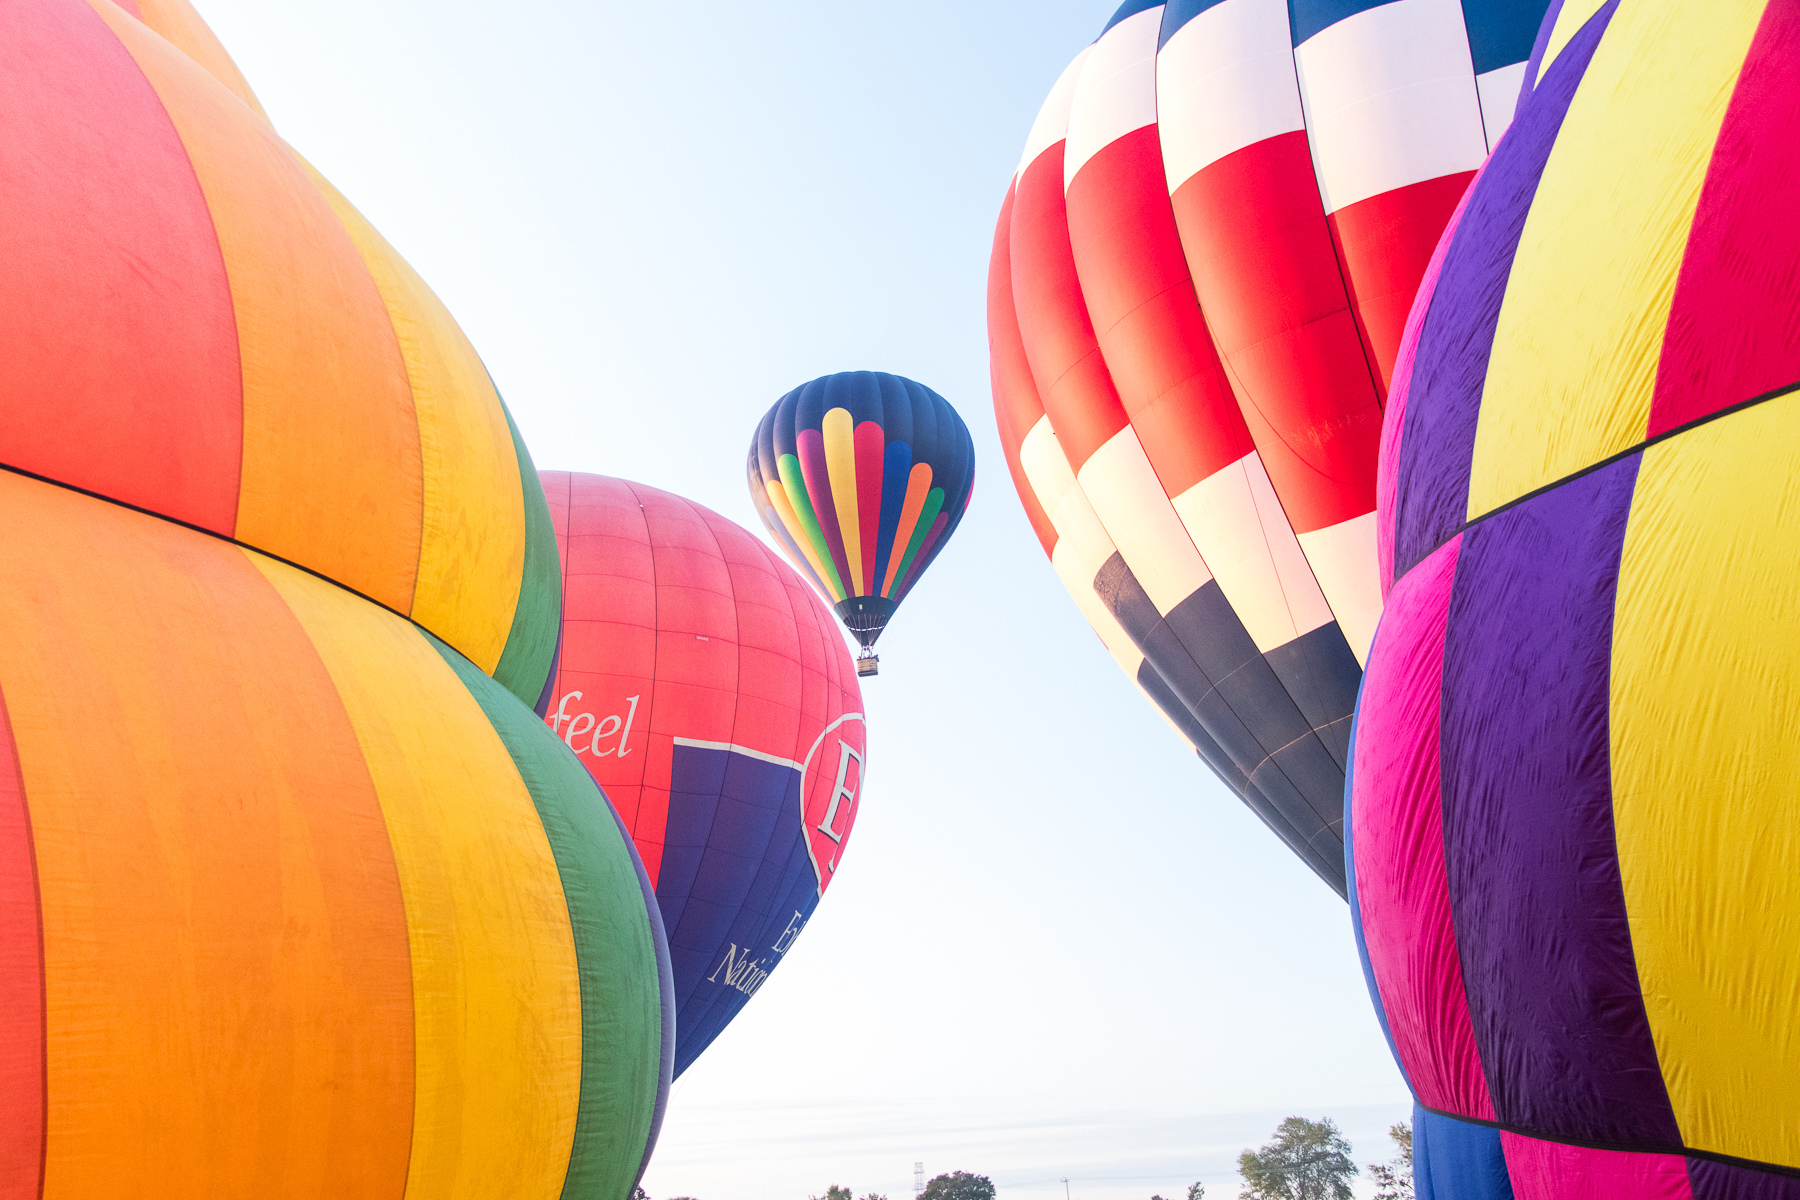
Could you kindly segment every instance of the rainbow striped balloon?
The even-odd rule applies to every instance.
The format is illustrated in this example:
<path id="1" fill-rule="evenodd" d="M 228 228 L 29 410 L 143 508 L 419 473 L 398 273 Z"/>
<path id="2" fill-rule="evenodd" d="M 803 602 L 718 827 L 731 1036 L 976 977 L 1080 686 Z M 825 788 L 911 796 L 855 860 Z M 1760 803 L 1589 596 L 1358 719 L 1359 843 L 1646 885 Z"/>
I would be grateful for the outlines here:
<path id="1" fill-rule="evenodd" d="M 587 773 L 530 710 L 461 655 L 418 626 L 317 576 L 230 542 L 55 485 L 0 471 L 0 935 L 0 1197 L 316 1195 L 368 1200 L 495 1194 L 538 1200 L 626 1197 L 652 1148 L 669 1077 L 673 1012 L 661 918 L 628 838 Z"/>
<path id="2" fill-rule="evenodd" d="M 502 1195 L 520 1200 L 623 1200 L 643 1171 L 667 1098 L 674 1028 L 672 979 L 659 911 L 631 841 L 581 764 L 532 713 L 550 673 L 561 622 L 556 540 L 539 478 L 476 354 L 439 301 L 388 244 L 273 131 L 230 59 L 184 0 L 17 0 L 0 14 L 0 514 L 0 1200 L 140 1195 L 200 1198 L 301 1195 L 361 1200 Z"/>
<path id="3" fill-rule="evenodd" d="M 974 452 L 968 428 L 946 400 L 922 384 L 886 373 L 863 371 L 822 376 L 788 393 L 763 417 L 750 448 L 747 469 L 751 495 L 764 522 L 791 559 L 827 599 L 866 652 L 875 643 L 897 607 L 945 545 L 965 511 L 973 484 Z"/>

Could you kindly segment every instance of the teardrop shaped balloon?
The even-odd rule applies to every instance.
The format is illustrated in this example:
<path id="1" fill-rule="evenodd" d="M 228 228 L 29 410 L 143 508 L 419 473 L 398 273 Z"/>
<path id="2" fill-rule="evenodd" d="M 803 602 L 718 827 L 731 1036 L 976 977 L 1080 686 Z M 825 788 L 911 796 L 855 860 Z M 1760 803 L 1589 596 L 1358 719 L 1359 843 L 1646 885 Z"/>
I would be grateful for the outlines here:
<path id="1" fill-rule="evenodd" d="M 990 267 L 989 337 L 997 423 L 1015 485 L 1058 575 L 1121 666 L 1226 784 L 1330 887 L 1344 895 L 1342 801 L 1350 722 L 1363 662 L 1381 610 L 1375 547 L 1375 479 L 1382 404 L 1408 305 L 1453 208 L 1507 122 L 1544 0 L 1290 3 L 1285 0 L 1127 0 L 1061 76 L 1041 109 L 1000 212 Z"/>
<path id="2" fill-rule="evenodd" d="M 974 463 L 972 439 L 962 419 L 942 396 L 912 380 L 879 372 L 857 371 L 820 377 L 783 396 L 761 420 L 748 455 L 748 479 L 752 497 L 764 522 L 799 570 L 815 585 L 863 648 L 856 663 L 860 676 L 877 673 L 873 647 L 899 605 L 954 532 L 966 508 L 972 490 Z"/>

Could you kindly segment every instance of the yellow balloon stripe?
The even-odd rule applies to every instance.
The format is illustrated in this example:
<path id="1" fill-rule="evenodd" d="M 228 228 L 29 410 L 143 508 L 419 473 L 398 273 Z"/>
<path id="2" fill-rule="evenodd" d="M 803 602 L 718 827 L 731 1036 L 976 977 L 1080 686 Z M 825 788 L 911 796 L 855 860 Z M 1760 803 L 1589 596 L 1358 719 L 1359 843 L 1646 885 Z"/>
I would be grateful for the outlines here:
<path id="1" fill-rule="evenodd" d="M 1566 0 L 1558 14 L 1547 42 L 1544 56 L 1540 63 L 1538 79 L 1542 78 L 1544 73 L 1579 31 L 1605 4 L 1607 0 Z"/>
<path id="2" fill-rule="evenodd" d="M 283 564 L 252 556 L 318 647 L 367 759 L 391 840 L 408 918 L 416 1028 L 415 1116 L 407 1195 L 438 1198 L 555 1200 L 562 1188 L 576 1124 L 582 1050 L 581 999 L 573 937 L 555 859 L 531 797 L 504 745 L 473 697 L 428 641 L 405 621 Z"/>
<path id="3" fill-rule="evenodd" d="M 838 524 L 848 563 L 849 579 L 845 581 L 849 594 L 861 594 L 864 575 L 857 488 L 853 417 L 847 409 L 839 407 L 829 410 L 823 417 L 821 427 L 832 501 L 836 510 Z"/>
<path id="4" fill-rule="evenodd" d="M 1800 541 L 1800 398 L 1789 396 L 1704 425 L 1645 450 L 1623 549 L 1616 604 L 1610 690 L 1613 797 L 1617 845 L 1637 969 L 1668 1093 L 1686 1146 L 1746 1158 L 1799 1166 L 1800 1027 L 1792 1013 L 1800 991 L 1800 828 L 1794 823 L 1792 796 L 1800 771 L 1800 637 L 1800 595 L 1789 583 Z"/>
<path id="5" fill-rule="evenodd" d="M 811 537 L 795 511 L 783 483 L 779 479 L 766 481 L 765 487 L 772 507 L 810 565 L 821 588 L 826 591 L 828 600 L 843 599 L 830 594 L 830 583 L 835 577 L 835 572 L 827 570 L 824 561 L 819 555 Z"/>
<path id="6" fill-rule="evenodd" d="M 1673 292 L 1715 140 L 1763 5 L 1737 4 L 1624 4 L 1617 10 L 1576 93 L 1527 218 L 1495 333 L 1475 441 L 1467 515 L 1471 519 L 1643 441 Z"/>
<path id="7" fill-rule="evenodd" d="M 369 223 L 309 164 L 307 171 L 350 235 L 381 295 L 404 358 L 417 418 L 423 482 L 423 503 L 417 577 L 411 601 L 410 615 L 492 675 L 510 633 L 524 569 L 525 528 L 519 462 L 500 401 L 479 357 L 441 301 Z"/>

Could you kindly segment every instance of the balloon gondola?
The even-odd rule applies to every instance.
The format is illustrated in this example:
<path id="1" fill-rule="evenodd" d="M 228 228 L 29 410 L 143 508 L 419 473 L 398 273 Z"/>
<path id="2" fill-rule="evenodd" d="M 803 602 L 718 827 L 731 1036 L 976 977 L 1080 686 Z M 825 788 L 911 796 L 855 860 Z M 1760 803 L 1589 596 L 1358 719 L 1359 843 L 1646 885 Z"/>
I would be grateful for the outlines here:
<path id="1" fill-rule="evenodd" d="M 974 448 L 966 425 L 943 397 L 911 379 L 879 372 L 861 371 L 822 376 L 786 394 L 762 417 L 749 450 L 747 470 L 750 493 L 764 524 L 798 570 L 815 586 L 859 645 L 857 675 L 875 676 L 879 660 L 873 648 L 904 598 L 950 538 L 965 511 L 973 486 Z"/>

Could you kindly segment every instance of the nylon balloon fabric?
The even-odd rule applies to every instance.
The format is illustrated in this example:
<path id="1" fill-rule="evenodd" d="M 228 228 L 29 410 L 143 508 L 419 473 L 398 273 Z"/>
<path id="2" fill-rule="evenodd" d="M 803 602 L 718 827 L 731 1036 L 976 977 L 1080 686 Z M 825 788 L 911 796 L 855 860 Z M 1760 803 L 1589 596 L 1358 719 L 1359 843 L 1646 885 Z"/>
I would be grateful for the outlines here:
<path id="1" fill-rule="evenodd" d="M 0 1197 L 313 1195 L 366 1198 L 479 1195 L 501 1179 L 509 1196 L 624 1198 L 647 1162 L 668 1077 L 661 923 L 632 849 L 593 783 L 519 699 L 419 626 L 303 570 L 165 520 L 14 473 L 0 477 L 0 803 Z"/>
<path id="2" fill-rule="evenodd" d="M 861 371 L 822 376 L 787 394 L 762 417 L 750 448 L 747 469 L 751 497 L 768 530 L 865 649 L 874 645 L 897 608 L 954 533 L 968 505 L 974 478 L 974 444 L 962 419 L 942 396 L 911 380 L 879 372 Z"/>
<path id="3" fill-rule="evenodd" d="M 1315 873 L 1343 895 L 1341 801 L 1351 710 L 1381 603 L 1375 558 L 1375 473 L 1383 400 L 1409 303 L 1446 221 L 1510 115 L 1543 4 L 1402 0 L 1384 4 L 1233 0 L 1146 4 L 1131 0 L 1062 74 L 1038 116 L 1001 211 L 989 273 L 989 332 L 996 415 L 1013 480 L 1057 573 L 1115 658 L 1207 763 Z"/>
<path id="4" fill-rule="evenodd" d="M 270 127 L 227 55 L 183 0 L 144 0 L 141 7 L 69 0 L 21 0 L 0 12 L 0 102 L 8 113 L 0 178 L 8 209 L 0 227 L 0 325 L 12 350 L 0 362 L 0 395 L 35 399 L 0 406 L 0 465 L 158 514 L 314 571 L 433 631 L 531 705 L 540 700 L 555 649 L 555 550 L 536 473 L 479 358 L 438 298 L 369 224 Z"/>
<path id="5" fill-rule="evenodd" d="M 565 570 L 563 650 L 546 720 L 604 789 L 631 832 L 661 908 L 668 936 L 678 1017 L 673 1071 L 683 1072 L 736 1016 L 793 946 L 839 868 L 857 815 L 868 753 L 857 675 L 831 614 L 802 580 L 747 530 L 697 504 L 652 487 L 601 476 L 547 472 L 543 475 Z"/>
<path id="6" fill-rule="evenodd" d="M 23 0 L 0 9 L 0 331 L 0 716 L 0 1198 L 297 1195 L 396 1200 L 403 1196 L 625 1200 L 641 1176 L 657 1136 L 673 1063 L 673 984 L 659 906 L 632 843 L 592 780 L 537 717 L 560 626 L 555 538 L 537 475 L 478 359 L 437 299 L 366 223 L 275 134 L 230 58 L 184 0 Z"/>
<path id="7" fill-rule="evenodd" d="M 1693 1200 L 1696 1194 L 1689 1178 L 1688 1161 L 1679 1155 L 1647 1154 L 1573 1146 L 1529 1138 L 1485 1124 L 1467 1123 L 1415 1105 L 1412 1123 L 1415 1197 L 1419 1200 Z M 1748 1191 L 1710 1191 L 1711 1196 L 1785 1196 L 1781 1191 L 1770 1192 L 1758 1182 L 1769 1178 L 1708 1162 L 1701 1169 Z"/>
<path id="8" fill-rule="evenodd" d="M 1800 983 L 1800 844 L 1788 802 L 1800 722 L 1800 588 L 1796 588 L 1800 358 L 1800 168 L 1800 9 L 1791 3 L 1565 2 L 1549 14 L 1535 47 L 1518 113 L 1447 234 L 1408 321 L 1383 434 L 1378 532 L 1387 606 L 1362 688 L 1349 799 L 1357 915 L 1372 993 L 1420 1105 L 1499 1127 L 1519 1194 L 1605 1196 L 1755 1197 L 1800 1195 L 1800 1045 L 1792 1000 Z M 1515 1138 L 1543 1143 L 1515 1163 Z"/>

